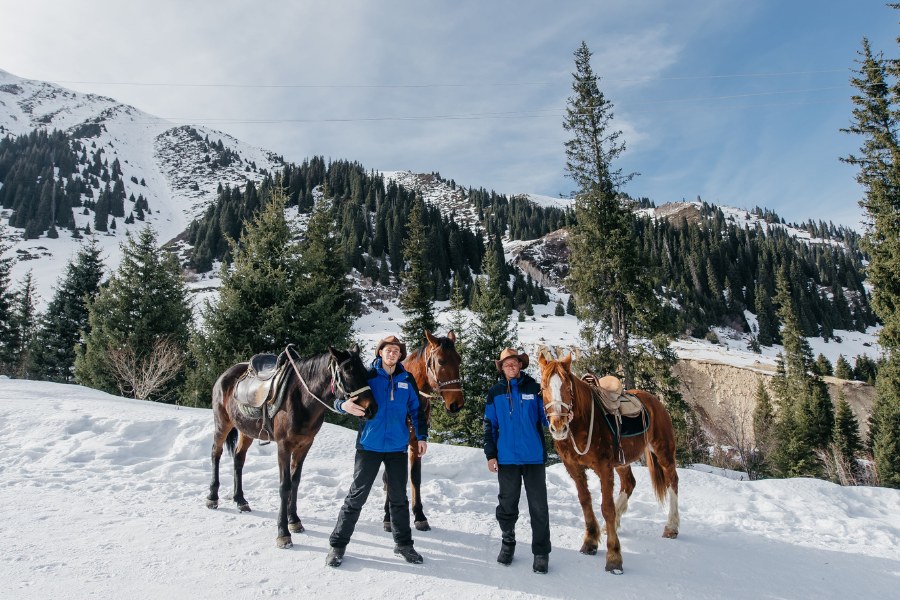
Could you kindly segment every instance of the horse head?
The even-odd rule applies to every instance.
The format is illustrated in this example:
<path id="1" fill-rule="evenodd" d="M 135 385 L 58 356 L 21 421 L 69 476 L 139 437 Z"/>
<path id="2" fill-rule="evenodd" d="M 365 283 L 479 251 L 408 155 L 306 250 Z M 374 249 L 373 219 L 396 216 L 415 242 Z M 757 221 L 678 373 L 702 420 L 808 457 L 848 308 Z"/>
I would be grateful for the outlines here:
<path id="1" fill-rule="evenodd" d="M 571 354 L 560 360 L 548 359 L 543 352 L 539 354 L 538 362 L 541 372 L 541 387 L 545 410 L 549 423 L 550 432 L 553 439 L 559 441 L 566 439 L 569 434 L 569 424 L 573 418 L 574 394 L 572 381 L 574 377 L 571 371 Z"/>
<path id="2" fill-rule="evenodd" d="M 359 346 L 355 343 L 348 351 L 339 350 L 329 346 L 328 350 L 333 360 L 333 383 L 337 391 L 344 393 L 347 397 L 354 400 L 358 405 L 364 409 L 366 418 L 373 418 L 378 408 L 368 384 L 368 372 L 361 359 Z"/>
<path id="3" fill-rule="evenodd" d="M 445 337 L 436 337 L 429 331 L 425 329 L 426 346 L 420 354 L 424 361 L 424 371 L 429 387 L 437 393 L 441 398 L 447 411 L 452 414 L 458 413 L 462 408 L 465 402 L 461 382 L 460 372 L 461 358 L 455 347 L 456 335 L 451 329 Z"/>

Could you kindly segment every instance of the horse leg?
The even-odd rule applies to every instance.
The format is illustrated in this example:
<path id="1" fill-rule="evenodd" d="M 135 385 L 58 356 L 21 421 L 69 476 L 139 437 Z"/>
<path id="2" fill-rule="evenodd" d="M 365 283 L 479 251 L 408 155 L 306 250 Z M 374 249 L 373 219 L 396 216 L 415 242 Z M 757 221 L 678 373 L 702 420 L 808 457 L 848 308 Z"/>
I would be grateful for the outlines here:
<path id="1" fill-rule="evenodd" d="M 621 518 L 627 510 L 629 500 L 636 486 L 636 482 L 630 465 L 616 467 L 616 471 L 619 475 L 620 485 L 620 490 L 618 495 L 615 500 L 616 518 L 616 530 L 620 529 Z"/>
<path id="2" fill-rule="evenodd" d="M 240 512 L 250 512 L 250 507 L 243 494 L 242 479 L 242 473 L 247 453 L 254 439 L 239 432 L 236 447 L 234 451 L 234 490 L 233 499 L 237 506 Z"/>
<path id="3" fill-rule="evenodd" d="M 385 471 L 382 478 L 383 484 L 383 488 L 385 492 L 383 527 L 384 531 L 388 532 L 392 532 L 392 527 L 390 513 L 390 499 L 389 488 L 387 480 L 387 472 Z"/>
<path id="4" fill-rule="evenodd" d="M 660 496 L 668 501 L 669 507 L 667 520 L 662 537 L 672 539 L 677 538 L 680 525 L 680 519 L 678 503 L 678 477 L 675 460 L 674 447 L 668 452 L 662 452 L 658 454 L 654 452 L 648 452 L 648 461 L 651 472 L 651 477 L 655 486 L 659 480 L 664 487 L 666 496 Z"/>
<path id="5" fill-rule="evenodd" d="M 216 425 L 211 454 L 212 464 L 212 478 L 207 499 L 207 507 L 211 509 L 218 509 L 219 498 L 218 493 L 220 485 L 220 461 L 223 450 L 223 446 L 227 437 L 231 434 L 232 430 L 230 422 L 226 425 L 220 422 L 217 415 L 216 420 Z"/>
<path id="6" fill-rule="evenodd" d="M 409 453 L 410 469 L 411 494 L 412 510 L 414 517 L 414 525 L 417 530 L 422 531 L 428 531 L 431 529 L 425 514 L 424 516 L 421 494 L 421 458 L 418 454 L 418 452 L 411 449 Z"/>
<path id="7" fill-rule="evenodd" d="M 613 499 L 614 476 L 612 465 L 603 463 L 599 468 L 594 469 L 600 479 L 601 485 L 601 510 L 606 526 L 607 540 L 606 571 L 616 574 L 623 573 L 621 549 L 616 527 L 616 508 Z"/>
<path id="8" fill-rule="evenodd" d="M 311 448 L 311 444 L 295 449 L 292 456 L 291 485 L 291 491 L 288 508 L 288 527 L 291 532 L 296 533 L 301 533 L 305 531 L 297 511 L 298 489 L 302 471 L 303 464 L 308 453 Z"/>
<path id="9" fill-rule="evenodd" d="M 291 473 L 291 460 L 292 450 L 288 448 L 286 442 L 280 441 L 278 444 L 278 454 L 279 476 L 280 483 L 279 487 L 280 503 L 277 521 L 277 529 L 278 535 L 276 539 L 276 547 L 284 549 L 288 549 L 292 547 L 292 540 L 287 524 L 287 509 L 290 498 L 292 486 Z"/>
<path id="10" fill-rule="evenodd" d="M 581 554 L 595 555 L 599 544 L 600 532 L 599 526 L 592 505 L 592 498 L 588 487 L 587 478 L 584 465 L 574 465 L 564 462 L 565 467 L 576 486 L 579 501 L 583 512 L 585 523 L 585 533 L 583 539 L 583 544 L 580 550 Z"/>

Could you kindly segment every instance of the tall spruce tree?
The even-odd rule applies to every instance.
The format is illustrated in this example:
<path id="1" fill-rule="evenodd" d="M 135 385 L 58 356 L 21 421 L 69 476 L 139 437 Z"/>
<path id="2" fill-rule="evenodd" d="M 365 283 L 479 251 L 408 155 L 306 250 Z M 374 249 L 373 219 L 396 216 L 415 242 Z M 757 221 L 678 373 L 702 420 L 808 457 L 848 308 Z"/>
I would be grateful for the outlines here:
<path id="1" fill-rule="evenodd" d="M 14 361 L 14 354 L 10 346 L 14 324 L 13 320 L 13 291 L 10 284 L 11 272 L 13 258 L 4 257 L 10 246 L 6 241 L 4 224 L 0 221 L 0 373 L 8 373 Z"/>
<path id="2" fill-rule="evenodd" d="M 485 253 L 482 268 L 483 276 L 475 281 L 472 306 L 474 320 L 465 345 L 465 375 L 463 385 L 466 402 L 457 417 L 461 425 L 458 435 L 461 442 L 472 447 L 480 445 L 483 432 L 483 418 L 487 391 L 497 380 L 499 376 L 494 362 L 504 348 L 517 346 L 517 337 L 515 327 L 510 318 L 511 312 L 507 305 L 507 291 L 499 276 L 501 266 L 498 262 L 497 253 L 490 249 Z M 491 244 L 500 244 L 495 237 Z"/>
<path id="3" fill-rule="evenodd" d="M 868 40 L 864 38 L 857 69 L 850 83 L 859 91 L 851 97 L 854 104 L 852 123 L 843 131 L 862 137 L 860 152 L 841 159 L 858 167 L 857 180 L 864 189 L 864 197 L 860 203 L 869 217 L 870 225 L 863 239 L 863 247 L 871 255 L 867 270 L 868 280 L 873 285 L 872 307 L 884 324 L 878 338 L 885 354 L 876 383 L 877 396 L 870 420 L 870 439 L 880 483 L 886 487 L 900 488 L 900 137 L 900 59 L 896 58 L 886 61 L 872 50 Z"/>
<path id="4" fill-rule="evenodd" d="M 8 341 L 9 351 L 12 362 L 10 366 L 10 375 L 21 378 L 28 376 L 29 355 L 37 327 L 36 300 L 32 273 L 29 269 L 18 290 L 13 293 L 12 322 L 11 335 Z"/>
<path id="5" fill-rule="evenodd" d="M 81 345 L 89 331 L 88 307 L 94 300 L 100 288 L 100 282 L 103 275 L 103 264 L 96 238 L 91 238 L 68 264 L 66 270 L 45 311 L 40 318 L 37 332 L 30 352 L 29 375 L 34 378 L 64 383 L 72 382 L 76 353 L 76 346 Z"/>
<path id="6" fill-rule="evenodd" d="M 835 412 L 834 426 L 832 440 L 844 460 L 851 465 L 855 464 L 856 456 L 862 451 L 863 447 L 859 432 L 859 423 L 846 399 L 842 389 L 838 395 Z"/>
<path id="7" fill-rule="evenodd" d="M 111 365 L 111 353 L 115 351 L 131 351 L 138 361 L 146 361 L 155 347 L 165 341 L 172 343 L 175 351 L 182 356 L 186 353 L 192 315 L 180 266 L 175 255 L 157 246 L 156 232 L 150 227 L 145 227 L 137 236 L 129 238 L 122 246 L 122 260 L 119 267 L 89 306 L 89 320 L 90 332 L 86 334 L 84 346 L 76 349 L 75 378 L 79 383 L 112 393 L 118 393 L 125 383 L 115 373 Z M 179 373 L 165 386 L 154 393 L 149 399 L 164 401 L 177 400 L 177 390 L 183 383 L 183 376 Z"/>
<path id="8" fill-rule="evenodd" d="M 770 457 L 775 448 L 777 441 L 776 434 L 774 430 L 775 418 L 772 402 L 762 379 L 760 379 L 757 386 L 753 419 L 753 427 L 755 446 L 755 466 L 758 478 L 770 474 Z"/>
<path id="9" fill-rule="evenodd" d="M 415 199 L 407 222 L 406 237 L 403 243 L 403 256 L 406 266 L 401 273 L 402 290 L 400 295 L 399 304 L 407 319 L 402 328 L 403 338 L 414 346 L 424 339 L 424 330 L 435 331 L 437 326 L 434 312 L 431 276 L 426 254 L 427 234 L 423 221 L 424 204 L 421 200 Z"/>
<path id="10" fill-rule="evenodd" d="M 618 188 L 630 178 L 611 166 L 624 150 L 620 131 L 612 130 L 612 104 L 600 90 L 590 63 L 591 53 L 584 41 L 575 53 L 575 72 L 563 126 L 572 137 L 566 144 L 567 171 L 578 187 L 575 202 L 575 223 L 570 236 L 570 271 L 567 284 L 576 297 L 577 314 L 581 322 L 581 334 L 586 346 L 586 354 L 582 362 L 585 367 L 602 373 L 613 372 L 622 375 L 628 388 L 635 386 L 637 356 L 646 353 L 656 354 L 664 371 L 668 371 L 671 364 L 655 351 L 658 345 L 640 340 L 652 340 L 663 333 L 660 316 L 662 309 L 653 292 L 651 278 L 642 265 L 635 230 L 635 219 L 623 202 Z M 669 375 L 663 371 L 658 378 L 663 379 Z"/>

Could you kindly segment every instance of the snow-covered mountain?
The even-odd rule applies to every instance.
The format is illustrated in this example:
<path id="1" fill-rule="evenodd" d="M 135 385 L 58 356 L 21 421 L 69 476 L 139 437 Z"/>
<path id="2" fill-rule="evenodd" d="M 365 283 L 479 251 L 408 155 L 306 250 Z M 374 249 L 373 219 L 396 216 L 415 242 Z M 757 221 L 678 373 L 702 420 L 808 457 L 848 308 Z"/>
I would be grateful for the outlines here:
<path id="1" fill-rule="evenodd" d="M 110 270 L 117 267 L 120 256 L 119 246 L 128 231 L 140 230 L 147 222 L 154 226 L 162 243 L 174 238 L 214 199 L 218 185 L 244 186 L 248 180 L 260 181 L 265 173 L 279 168 L 282 160 L 273 153 L 244 143 L 224 133 L 203 127 L 170 122 L 106 97 L 72 91 L 51 83 L 24 79 L 0 70 L 0 137 L 25 135 L 37 128 L 63 131 L 82 142 L 90 154 L 102 149 L 104 160 L 111 164 L 117 159 L 121 166 L 127 195 L 144 195 L 151 210 L 144 221 L 129 225 L 119 222 L 116 230 L 96 235 Z M 13 281 L 20 280 L 29 269 L 33 271 L 39 294 L 46 303 L 52 293 L 52 288 L 78 245 L 64 231 L 59 238 L 23 239 L 22 230 L 8 228 L 7 233 L 14 245 L 12 252 L 19 258 L 13 269 Z M 76 224 L 82 228 L 92 217 L 76 212 Z M 1 211 L 0 221 L 8 223 L 9 211 Z M 224 155 L 229 160 L 216 160 Z"/>

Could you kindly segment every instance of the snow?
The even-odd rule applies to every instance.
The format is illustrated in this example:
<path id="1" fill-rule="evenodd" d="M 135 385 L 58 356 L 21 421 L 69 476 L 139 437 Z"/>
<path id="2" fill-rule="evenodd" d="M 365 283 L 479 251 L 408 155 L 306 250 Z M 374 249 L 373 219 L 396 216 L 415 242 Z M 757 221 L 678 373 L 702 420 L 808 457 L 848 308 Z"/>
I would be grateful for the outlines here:
<path id="1" fill-rule="evenodd" d="M 78 386 L 0 379 L 0 501 L 5 505 L 0 573 L 9 598 L 25 599 L 106 597 L 155 598 L 363 597 L 370 598 L 587 598 L 601 591 L 605 597 L 778 598 L 895 597 L 900 581 L 900 491 L 878 488 L 844 488 L 819 480 L 801 479 L 748 482 L 698 470 L 680 469 L 681 534 L 676 541 L 661 538 L 665 514 L 653 497 L 645 468 L 636 467 L 637 488 L 620 528 L 625 574 L 617 577 L 603 572 L 603 556 L 580 555 L 583 522 L 573 484 L 560 464 L 548 468 L 547 480 L 553 549 L 548 576 L 533 575 L 530 568 L 528 514 L 523 497 L 518 527 L 519 551 L 510 568 L 496 564 L 500 533 L 494 517 L 497 483 L 478 449 L 431 444 L 423 466 L 423 496 L 432 531 L 413 533 L 425 564 L 410 566 L 393 555 L 391 536 L 381 530 L 382 491 L 374 489 L 340 569 L 326 568 L 327 539 L 351 480 L 355 433 L 327 423 L 318 435 L 304 467 L 300 490 L 300 513 L 307 532 L 295 535 L 292 550 L 276 549 L 277 471 L 274 445 L 251 447 L 244 473 L 245 491 L 254 511 L 242 514 L 227 500 L 232 481 L 230 457 L 222 457 L 222 506 L 216 511 L 204 507 L 210 474 L 211 411 L 123 399 Z M 591 476 L 591 490 L 599 496 L 597 479 Z"/>
<path id="2" fill-rule="evenodd" d="M 543 208 L 574 209 L 574 202 L 572 199 L 547 196 L 543 195 L 527 193 L 522 195 L 527 199 L 533 203 Z"/>

